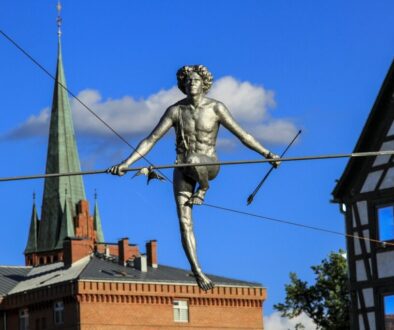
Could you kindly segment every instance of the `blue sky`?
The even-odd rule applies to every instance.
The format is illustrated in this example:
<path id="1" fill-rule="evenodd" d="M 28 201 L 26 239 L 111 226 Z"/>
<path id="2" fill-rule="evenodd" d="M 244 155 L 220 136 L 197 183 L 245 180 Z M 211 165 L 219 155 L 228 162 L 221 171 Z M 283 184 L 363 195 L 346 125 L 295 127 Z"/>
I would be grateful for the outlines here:
<path id="1" fill-rule="evenodd" d="M 392 26 L 393 1 L 187 1 L 86 1 L 80 2 L 64 0 L 63 5 L 63 57 L 68 86 L 134 145 L 145 135 L 170 103 L 182 96 L 176 90 L 175 71 L 184 64 L 203 64 L 208 66 L 217 81 L 211 95 L 225 102 L 240 122 L 274 152 L 280 153 L 297 129 L 304 129 L 301 137 L 288 156 L 351 152 L 354 146 L 393 58 L 394 48 L 394 32 Z M 343 238 L 327 234 L 251 218 L 205 207 L 195 208 L 195 230 L 198 242 L 198 251 L 203 268 L 207 273 L 260 282 L 269 290 L 264 312 L 272 314 L 272 304 L 282 301 L 289 271 L 296 271 L 301 278 L 312 280 L 310 265 L 317 264 L 331 251 L 346 247 Z M 285 163 L 270 176 L 251 206 L 245 206 L 245 200 L 268 169 L 268 165 L 223 166 L 220 175 L 212 184 L 207 199 L 208 203 L 343 232 L 344 224 L 338 206 L 330 203 L 331 193 L 346 164 L 344 160 Z M 44 173 L 46 152 L 46 112 L 51 103 L 53 82 L 6 40 L 0 37 L 0 80 L 1 106 L 0 123 L 1 177 Z M 182 250 L 170 184 L 155 182 L 147 186 L 142 178 L 102 176 L 84 177 L 88 197 L 92 202 L 95 188 L 98 192 L 104 232 L 108 242 L 128 235 L 132 242 L 142 244 L 153 237 L 159 241 L 159 262 L 187 269 L 188 264 Z M 56 25 L 56 1 L 4 1 L 0 3 L 1 29 L 12 37 L 51 72 L 55 72 L 57 46 Z M 2 227 L 0 234 L 0 264 L 22 264 L 34 190 L 37 194 L 37 205 L 41 204 L 43 181 L 5 182 L 0 185 L 0 200 Z M 103 169 L 125 158 L 131 151 L 125 144 L 109 133 L 88 113 L 74 104 L 77 138 L 83 169 Z M 259 157 L 223 131 L 220 137 L 219 157 L 223 160 L 255 159 Z M 174 143 L 172 132 L 153 149 L 147 158 L 156 165 L 174 162 Z"/>

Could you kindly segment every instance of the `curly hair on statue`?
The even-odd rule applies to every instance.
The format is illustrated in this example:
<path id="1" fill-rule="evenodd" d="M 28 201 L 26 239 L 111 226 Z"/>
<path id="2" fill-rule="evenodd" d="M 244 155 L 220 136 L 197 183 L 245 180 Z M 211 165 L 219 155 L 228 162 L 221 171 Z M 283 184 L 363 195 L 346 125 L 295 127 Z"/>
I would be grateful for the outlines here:
<path id="1" fill-rule="evenodd" d="M 194 72 L 198 74 L 202 79 L 203 83 L 203 90 L 206 94 L 212 85 L 213 81 L 213 76 L 206 66 L 202 65 L 187 65 L 182 67 L 178 70 L 176 74 L 178 83 L 178 87 L 185 95 L 186 93 L 184 86 L 185 79 L 191 74 Z"/>

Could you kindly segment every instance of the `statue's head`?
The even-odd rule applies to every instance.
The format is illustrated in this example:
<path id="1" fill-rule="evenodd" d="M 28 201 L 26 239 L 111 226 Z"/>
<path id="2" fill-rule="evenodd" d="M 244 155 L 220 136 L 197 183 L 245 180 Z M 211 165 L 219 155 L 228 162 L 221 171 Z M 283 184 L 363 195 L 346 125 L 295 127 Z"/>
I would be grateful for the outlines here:
<path id="1" fill-rule="evenodd" d="M 177 77 L 178 87 L 184 94 L 188 94 L 187 93 L 185 86 L 185 82 L 190 76 L 194 74 L 198 74 L 200 77 L 202 81 L 202 87 L 204 94 L 208 92 L 208 91 L 212 85 L 213 81 L 213 76 L 209 70 L 208 69 L 208 68 L 202 65 L 190 65 L 188 66 L 184 66 L 180 68 L 177 72 Z"/>

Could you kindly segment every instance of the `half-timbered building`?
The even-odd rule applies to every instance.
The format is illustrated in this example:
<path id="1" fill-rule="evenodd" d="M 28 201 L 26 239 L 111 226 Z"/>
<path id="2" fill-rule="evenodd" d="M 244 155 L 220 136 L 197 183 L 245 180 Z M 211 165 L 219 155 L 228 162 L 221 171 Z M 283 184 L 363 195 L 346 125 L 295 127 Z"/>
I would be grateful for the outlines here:
<path id="1" fill-rule="evenodd" d="M 351 329 L 394 329 L 394 156 L 382 155 L 376 157 L 351 158 L 348 163 L 344 172 L 333 191 L 334 201 L 340 204 L 341 209 L 345 216 L 347 234 L 361 237 L 361 239 L 347 237 L 347 244 L 351 299 Z M 379 93 L 353 152 L 361 152 L 385 150 L 394 150 L 394 61 L 379 92 Z"/>

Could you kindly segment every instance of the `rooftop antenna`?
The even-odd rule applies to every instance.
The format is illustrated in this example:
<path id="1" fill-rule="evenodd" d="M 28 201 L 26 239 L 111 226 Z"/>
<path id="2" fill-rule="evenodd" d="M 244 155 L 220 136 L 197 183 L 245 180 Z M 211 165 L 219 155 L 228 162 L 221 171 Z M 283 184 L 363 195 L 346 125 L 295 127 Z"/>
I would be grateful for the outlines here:
<path id="1" fill-rule="evenodd" d="M 57 19 L 58 35 L 59 39 L 61 37 L 62 33 L 61 29 L 62 23 L 62 19 L 61 14 L 62 6 L 60 0 L 58 0 L 57 6 L 56 6 L 58 14 Z"/>

